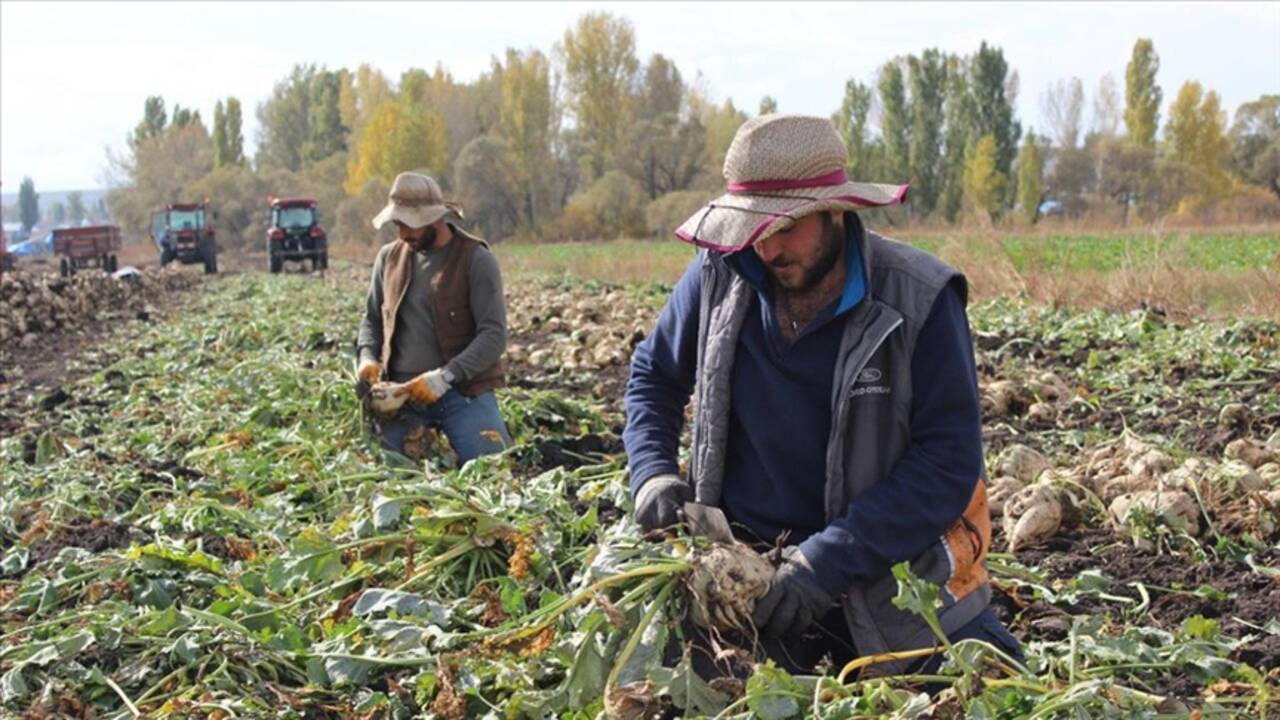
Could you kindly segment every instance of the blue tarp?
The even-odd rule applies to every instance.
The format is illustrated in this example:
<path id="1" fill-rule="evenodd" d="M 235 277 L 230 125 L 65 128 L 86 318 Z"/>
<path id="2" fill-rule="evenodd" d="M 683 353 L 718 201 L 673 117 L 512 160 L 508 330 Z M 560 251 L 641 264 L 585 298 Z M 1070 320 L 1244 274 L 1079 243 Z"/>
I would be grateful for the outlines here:
<path id="1" fill-rule="evenodd" d="M 33 239 L 9 246 L 9 251 L 16 255 L 34 257 L 48 256 L 53 254 L 53 234 L 49 233 L 43 238 Z"/>

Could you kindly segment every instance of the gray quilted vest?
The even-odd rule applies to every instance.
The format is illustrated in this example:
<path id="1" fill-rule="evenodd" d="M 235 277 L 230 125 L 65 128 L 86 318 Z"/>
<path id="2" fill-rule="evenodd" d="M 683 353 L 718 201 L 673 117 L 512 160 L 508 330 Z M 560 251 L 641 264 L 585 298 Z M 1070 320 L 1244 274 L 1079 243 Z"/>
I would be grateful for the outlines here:
<path id="1" fill-rule="evenodd" d="M 835 367 L 831 401 L 832 423 L 826 451 L 825 514 L 828 523 L 841 516 L 858 495 L 885 478 L 909 445 L 912 391 L 910 367 L 917 336 L 940 290 L 963 275 L 930 254 L 870 232 L 858 233 L 869 286 L 866 298 L 848 314 Z M 738 339 L 754 289 L 727 265 L 721 253 L 702 252 L 701 303 L 690 475 L 698 502 L 718 506 L 723 484 L 730 411 L 731 380 Z M 940 587 L 943 605 L 938 614 L 944 632 L 950 634 L 971 621 L 989 604 L 991 593 L 983 560 L 991 542 L 984 478 L 980 478 L 968 509 L 945 534 L 911 562 L 913 574 Z M 861 656 L 933 646 L 937 640 L 920 617 L 892 605 L 898 583 L 890 576 L 851 586 L 840 599 L 857 648 Z M 902 672 L 909 660 L 871 666 L 871 673 Z"/>

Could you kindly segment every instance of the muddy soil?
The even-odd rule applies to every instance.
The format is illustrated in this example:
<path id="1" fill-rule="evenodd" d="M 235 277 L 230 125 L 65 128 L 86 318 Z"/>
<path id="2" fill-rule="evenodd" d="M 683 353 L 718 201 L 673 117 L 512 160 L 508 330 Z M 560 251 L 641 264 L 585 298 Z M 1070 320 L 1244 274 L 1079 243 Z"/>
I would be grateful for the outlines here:
<path id="1" fill-rule="evenodd" d="M 1031 587 L 1002 587 L 993 598 L 996 613 L 1021 640 L 1041 639 L 1060 640 L 1068 635 L 1072 615 L 1102 615 L 1172 631 L 1178 630 L 1185 620 L 1196 615 L 1217 621 L 1222 632 L 1230 637 L 1257 636 L 1237 651 L 1237 656 L 1265 669 L 1280 667 L 1280 637 L 1260 632 L 1250 626 L 1264 626 L 1275 618 L 1280 607 L 1280 581 L 1257 573 L 1244 562 L 1225 558 L 1214 558 L 1198 561 L 1182 555 L 1160 554 L 1133 548 L 1106 529 L 1064 531 L 1038 547 L 1019 550 L 1018 561 L 1035 568 L 1051 582 L 1073 580 L 1086 570 L 1098 570 L 1111 580 L 1106 593 L 1134 600 L 1131 605 L 1092 596 L 1052 605 L 1034 597 Z M 1280 549 L 1270 548 L 1253 556 L 1257 565 L 1280 568 Z M 1137 618 L 1124 614 L 1143 601 L 1139 583 L 1147 590 L 1150 606 Z"/>
<path id="2" fill-rule="evenodd" d="M 94 553 L 98 553 L 111 549 L 129 547 L 134 537 L 134 529 L 128 525 L 104 519 L 97 519 L 88 521 L 80 520 L 63 528 L 48 538 L 38 540 L 31 544 L 28 568 L 33 568 L 54 557 L 65 547 L 79 547 Z"/>

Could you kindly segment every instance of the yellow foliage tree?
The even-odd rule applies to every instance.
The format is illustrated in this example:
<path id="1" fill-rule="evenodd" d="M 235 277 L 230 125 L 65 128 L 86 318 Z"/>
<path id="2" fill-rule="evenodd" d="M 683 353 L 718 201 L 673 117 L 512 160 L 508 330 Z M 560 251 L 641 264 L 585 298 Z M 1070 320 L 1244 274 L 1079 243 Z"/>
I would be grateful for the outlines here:
<path id="1" fill-rule="evenodd" d="M 535 50 L 525 54 L 509 48 L 506 55 L 506 65 L 501 75 L 501 102 L 499 126 L 519 175 L 515 180 L 522 194 L 524 220 L 531 225 L 537 222 L 537 208 L 541 199 L 538 192 L 544 180 L 552 171 L 553 98 L 550 80 L 550 66 L 546 56 Z"/>
<path id="2" fill-rule="evenodd" d="M 1229 191 L 1231 182 L 1227 170 L 1231 147 L 1226 131 L 1226 114 L 1221 110 L 1219 98 L 1215 91 L 1205 92 L 1199 82 L 1189 81 L 1183 84 L 1171 108 L 1166 132 L 1172 159 L 1193 168 L 1198 176 L 1200 198 L 1206 200 L 1220 197 Z"/>
<path id="3" fill-rule="evenodd" d="M 556 50 L 563 61 L 563 74 L 568 105 L 575 118 L 578 131 L 587 146 L 587 168 L 592 179 L 598 178 L 618 159 L 626 126 L 632 114 L 631 91 L 640 65 L 635 53 L 635 33 L 630 21 L 605 13 L 590 13 L 580 17 L 574 28 L 566 31 Z"/>
<path id="4" fill-rule="evenodd" d="M 349 196 L 355 196 L 370 178 L 379 178 L 389 183 L 400 172 L 419 171 L 434 175 L 439 179 L 447 160 L 448 138 L 444 122 L 437 112 L 417 107 L 403 99 L 385 102 L 374 111 L 361 133 L 354 153 L 349 161 L 347 178 L 344 187 Z"/>
<path id="5" fill-rule="evenodd" d="M 338 105 L 342 125 L 350 129 L 352 139 L 358 137 L 375 109 L 393 98 L 393 93 L 387 80 L 383 74 L 366 63 L 359 66 L 354 73 L 344 71 L 341 76 Z"/>
<path id="6" fill-rule="evenodd" d="M 965 171 L 965 196 L 968 206 L 982 219 L 989 222 L 992 216 L 998 214 L 1005 194 L 1006 179 L 1003 173 L 997 171 L 997 146 L 995 137 L 991 135 L 984 135 L 974 143 L 966 154 Z"/>

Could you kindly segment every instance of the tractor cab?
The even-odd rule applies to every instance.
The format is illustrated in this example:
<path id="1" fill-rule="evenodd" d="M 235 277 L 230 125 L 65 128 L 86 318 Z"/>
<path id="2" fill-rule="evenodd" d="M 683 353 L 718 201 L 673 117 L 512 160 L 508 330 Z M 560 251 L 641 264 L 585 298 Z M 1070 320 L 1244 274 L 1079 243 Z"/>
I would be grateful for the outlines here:
<path id="1" fill-rule="evenodd" d="M 208 275 L 216 272 L 216 258 L 217 250 L 214 229 L 209 221 L 208 201 L 203 203 L 169 204 L 165 209 L 152 213 L 151 234 L 161 253 L 161 266 L 166 265 L 175 260 L 184 264 L 202 263 Z"/>
<path id="2" fill-rule="evenodd" d="M 271 273 L 279 273 L 286 261 L 310 261 L 312 271 L 327 268 L 327 234 L 321 223 L 321 216 L 316 199 L 306 197 L 270 198 L 266 244 L 268 259 L 268 268 Z"/>

